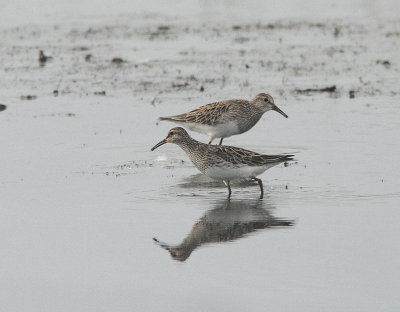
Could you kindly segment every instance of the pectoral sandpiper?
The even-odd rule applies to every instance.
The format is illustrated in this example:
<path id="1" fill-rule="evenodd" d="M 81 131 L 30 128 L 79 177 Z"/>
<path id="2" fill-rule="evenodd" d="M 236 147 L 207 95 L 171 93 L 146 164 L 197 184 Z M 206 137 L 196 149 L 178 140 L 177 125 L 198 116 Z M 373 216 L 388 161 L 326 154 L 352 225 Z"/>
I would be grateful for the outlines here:
<path id="1" fill-rule="evenodd" d="M 255 98 L 250 101 L 238 99 L 229 100 L 212 103 L 202 106 L 188 113 L 184 113 L 179 115 L 158 118 L 161 120 L 171 121 L 187 127 L 191 130 L 208 135 L 210 138 L 209 145 L 216 138 L 221 138 L 219 145 L 221 145 L 224 138 L 243 133 L 252 128 L 260 119 L 264 113 L 271 110 L 275 110 L 287 118 L 288 116 L 280 109 L 275 104 L 273 99 L 270 95 L 263 93 L 259 93 Z"/>
<path id="2" fill-rule="evenodd" d="M 231 192 L 230 181 L 240 179 L 251 179 L 258 182 L 261 192 L 260 198 L 263 198 L 263 187 L 262 180 L 255 177 L 268 169 L 283 162 L 289 161 L 293 159 L 293 155 L 264 155 L 237 147 L 205 144 L 198 141 L 190 137 L 186 130 L 180 127 L 177 127 L 170 130 L 166 138 L 158 143 L 151 149 L 152 151 L 164 144 L 169 143 L 174 143 L 180 146 L 186 153 L 197 169 L 207 176 L 215 179 L 222 180 L 228 188 L 228 197 L 231 197 Z"/>

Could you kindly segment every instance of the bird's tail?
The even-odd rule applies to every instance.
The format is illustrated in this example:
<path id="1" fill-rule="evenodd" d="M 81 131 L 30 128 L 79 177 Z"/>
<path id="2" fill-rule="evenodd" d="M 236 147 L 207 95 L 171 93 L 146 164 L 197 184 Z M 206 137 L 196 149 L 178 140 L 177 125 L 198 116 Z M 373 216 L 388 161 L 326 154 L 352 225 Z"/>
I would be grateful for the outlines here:
<path id="1" fill-rule="evenodd" d="M 295 159 L 293 157 L 295 156 L 292 154 L 288 154 L 290 155 L 282 155 L 282 156 L 281 160 L 284 161 L 290 161 Z"/>
<path id="2" fill-rule="evenodd" d="M 179 115 L 171 116 L 159 117 L 159 121 L 166 121 L 181 122 L 185 122 L 186 114 L 183 114 Z"/>
<path id="3" fill-rule="evenodd" d="M 279 154 L 281 155 L 262 155 L 263 160 L 269 163 L 277 162 L 278 163 L 289 161 L 293 160 L 294 155 L 292 154 L 287 154 L 289 155 L 283 154 Z"/>

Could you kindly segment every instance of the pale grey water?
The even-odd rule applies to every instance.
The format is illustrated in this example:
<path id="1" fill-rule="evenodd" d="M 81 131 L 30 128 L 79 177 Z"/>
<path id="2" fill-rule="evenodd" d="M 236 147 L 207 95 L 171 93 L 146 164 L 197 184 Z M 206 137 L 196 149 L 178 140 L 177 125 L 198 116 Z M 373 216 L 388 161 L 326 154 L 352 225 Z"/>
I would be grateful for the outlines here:
<path id="1" fill-rule="evenodd" d="M 22 2 L 1 2 L 0 53 L 0 103 L 7 106 L 0 114 L 0 308 L 5 311 L 276 311 L 398 311 L 400 307 L 400 248 L 398 243 L 400 216 L 399 152 L 400 122 L 399 109 L 400 29 L 399 6 L 396 1 L 274 2 L 237 2 L 183 1 L 173 6 L 160 1 L 143 4 L 127 1 L 113 3 L 84 1 L 54 2 L 36 0 L 28 7 Z M 225 143 L 267 153 L 296 153 L 296 161 L 287 167 L 278 166 L 262 174 L 266 195 L 260 202 L 258 185 L 242 184 L 233 187 L 232 201 L 227 202 L 224 184 L 209 181 L 200 175 L 177 146 L 166 145 L 153 152 L 149 149 L 164 137 L 173 124 L 157 123 L 157 116 L 186 111 L 211 101 L 232 98 L 250 98 L 260 92 L 270 92 L 289 119 L 271 111 L 248 133 L 226 139 Z M 337 86 L 335 93 L 297 94 L 296 89 L 327 87 Z M 55 59 L 40 67 L 37 59 L 40 48 Z M 154 243 L 153 236 L 170 248 L 170 252 Z M 109 62 L 115 56 L 127 61 L 120 65 Z M 38 96 L 35 100 L 21 100 L 28 95 Z M 206 137 L 193 134 L 198 140 L 207 141 Z M 85 61 L 86 54 L 93 54 L 90 62 Z M 355 90 L 355 98 L 348 97 L 351 90 Z M 105 90 L 106 96 L 94 94 Z"/>

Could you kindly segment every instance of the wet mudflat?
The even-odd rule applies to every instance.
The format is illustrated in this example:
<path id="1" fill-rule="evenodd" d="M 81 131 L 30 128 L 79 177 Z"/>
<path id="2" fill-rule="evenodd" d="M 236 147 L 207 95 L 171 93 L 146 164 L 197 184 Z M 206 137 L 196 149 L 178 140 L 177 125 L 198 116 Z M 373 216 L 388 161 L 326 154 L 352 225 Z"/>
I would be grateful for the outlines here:
<path id="1" fill-rule="evenodd" d="M 131 3 L 130 8 L 68 17 L 67 13 L 48 20 L 22 21 L 0 27 L 1 108 L 0 113 L 1 146 L 0 163 L 0 259 L 1 267 L 0 301 L 6 311 L 244 311 L 304 311 L 399 311 L 400 249 L 398 242 L 400 214 L 399 154 L 400 120 L 399 116 L 400 20 L 390 13 L 399 8 L 382 5 L 369 11 L 361 4 L 339 4 L 327 18 L 316 19 L 306 14 L 293 18 L 279 9 L 277 18 L 254 18 L 255 14 L 242 14 L 240 4 L 226 4 L 225 14 L 211 14 L 207 2 L 193 2 L 189 13 L 145 7 L 139 14 Z M 259 92 L 270 92 L 279 107 L 289 115 L 288 120 L 275 112 L 268 112 L 253 129 L 243 135 L 227 138 L 224 143 L 266 153 L 295 153 L 296 162 L 275 167 L 262 174 L 266 197 L 260 201 L 257 183 L 240 183 L 232 186 L 232 199 L 228 201 L 225 185 L 200 176 L 181 149 L 169 143 L 150 153 L 150 148 L 164 137 L 173 123 L 157 123 L 157 117 L 184 112 L 213 101 L 234 98 L 251 98 Z M 356 19 L 343 12 L 359 8 Z M 207 137 L 192 133 L 195 138 L 207 142 Z M 39 50 L 51 58 L 39 60 Z"/>

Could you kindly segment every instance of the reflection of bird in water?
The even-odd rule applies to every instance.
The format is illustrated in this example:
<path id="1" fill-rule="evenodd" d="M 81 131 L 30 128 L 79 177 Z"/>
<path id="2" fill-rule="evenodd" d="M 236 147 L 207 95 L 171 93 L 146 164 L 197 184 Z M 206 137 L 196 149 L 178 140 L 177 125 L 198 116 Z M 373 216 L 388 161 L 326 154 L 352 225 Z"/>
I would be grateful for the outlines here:
<path id="1" fill-rule="evenodd" d="M 206 212 L 202 218 L 194 225 L 191 231 L 180 245 L 171 245 L 161 242 L 155 238 L 152 239 L 164 249 L 168 250 L 172 258 L 179 261 L 185 261 L 196 248 L 207 243 L 214 243 L 232 241 L 242 237 L 257 230 L 279 227 L 289 227 L 294 225 L 294 221 L 273 217 L 269 211 L 274 207 L 262 201 L 235 201 L 225 200 L 227 201 L 218 202 L 215 208 Z"/>
<path id="2" fill-rule="evenodd" d="M 222 188 L 226 188 L 226 186 L 220 183 L 220 181 L 210 178 L 201 173 L 197 173 L 190 176 L 184 177 L 182 178 L 182 182 L 177 185 L 184 189 L 197 189 L 202 188 L 209 189 Z M 244 179 L 242 180 L 233 181 L 232 186 L 245 187 L 257 185 L 257 183 L 251 180 L 246 180 Z M 170 187 L 176 187 L 175 185 Z"/>

